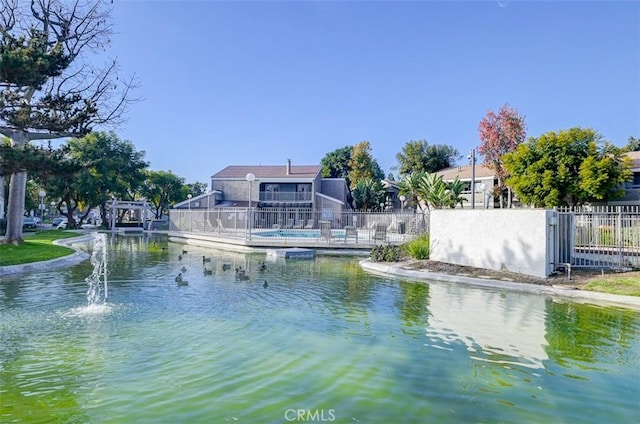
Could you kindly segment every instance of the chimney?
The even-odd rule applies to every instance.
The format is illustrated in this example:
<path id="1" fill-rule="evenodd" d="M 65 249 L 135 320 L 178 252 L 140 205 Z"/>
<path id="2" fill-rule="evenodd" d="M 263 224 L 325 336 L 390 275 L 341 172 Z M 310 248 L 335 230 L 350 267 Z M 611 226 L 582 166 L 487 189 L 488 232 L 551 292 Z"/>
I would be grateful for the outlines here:
<path id="1" fill-rule="evenodd" d="M 291 159 L 287 159 L 286 173 L 287 177 L 289 175 L 291 175 Z"/>

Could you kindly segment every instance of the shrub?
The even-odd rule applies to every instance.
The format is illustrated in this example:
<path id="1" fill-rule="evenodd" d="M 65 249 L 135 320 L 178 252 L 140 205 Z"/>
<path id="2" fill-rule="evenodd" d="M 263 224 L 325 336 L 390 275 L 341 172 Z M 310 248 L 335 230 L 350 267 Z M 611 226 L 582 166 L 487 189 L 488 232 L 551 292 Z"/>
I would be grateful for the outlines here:
<path id="1" fill-rule="evenodd" d="M 428 233 L 425 233 L 410 241 L 405 245 L 405 249 L 408 255 L 415 259 L 429 259 L 430 249 L 430 241 Z"/>
<path id="2" fill-rule="evenodd" d="M 397 262 L 403 260 L 403 249 L 401 246 L 387 245 L 380 245 L 372 248 L 371 253 L 371 260 L 374 262 Z"/>

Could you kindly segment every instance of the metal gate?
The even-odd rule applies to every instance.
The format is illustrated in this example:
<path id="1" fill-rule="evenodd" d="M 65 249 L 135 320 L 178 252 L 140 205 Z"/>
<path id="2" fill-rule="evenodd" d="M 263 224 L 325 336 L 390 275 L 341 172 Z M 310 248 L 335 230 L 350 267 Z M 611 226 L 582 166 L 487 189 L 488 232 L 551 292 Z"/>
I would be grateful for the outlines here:
<path id="1" fill-rule="evenodd" d="M 593 206 L 573 209 L 557 209 L 557 244 L 556 267 L 566 264 L 576 267 L 601 268 L 617 268 L 640 267 L 640 206 Z"/>

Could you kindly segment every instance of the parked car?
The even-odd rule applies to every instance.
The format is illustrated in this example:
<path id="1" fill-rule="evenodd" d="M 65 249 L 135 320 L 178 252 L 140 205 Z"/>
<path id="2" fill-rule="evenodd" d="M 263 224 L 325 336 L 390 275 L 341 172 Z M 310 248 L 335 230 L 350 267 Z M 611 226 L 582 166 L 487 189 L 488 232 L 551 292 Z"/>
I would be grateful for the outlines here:
<path id="1" fill-rule="evenodd" d="M 62 219 L 56 226 L 55 224 L 55 228 L 61 230 L 61 229 L 65 229 L 67 228 L 68 220 L 67 218 L 62 218 Z"/>
<path id="2" fill-rule="evenodd" d="M 37 229 L 38 225 L 35 220 L 31 217 L 23 217 L 23 229 Z"/>
<path id="3" fill-rule="evenodd" d="M 57 217 L 52 220 L 52 226 L 53 228 L 57 228 L 58 225 L 62 222 L 67 220 L 67 218 L 65 217 Z"/>

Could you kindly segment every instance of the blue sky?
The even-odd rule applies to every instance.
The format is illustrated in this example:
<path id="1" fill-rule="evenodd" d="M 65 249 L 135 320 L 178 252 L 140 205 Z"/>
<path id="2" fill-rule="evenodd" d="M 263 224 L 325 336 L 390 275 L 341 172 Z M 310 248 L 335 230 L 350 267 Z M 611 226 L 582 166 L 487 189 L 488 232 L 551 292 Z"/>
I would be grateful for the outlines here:
<path id="1" fill-rule="evenodd" d="M 126 123 L 116 131 L 144 152 L 152 170 L 170 170 L 189 181 L 209 182 L 209 176 L 228 165 L 285 165 L 287 158 L 300 165 L 318 164 L 327 152 L 365 140 L 371 143 L 372 153 L 387 174 L 396 163 L 395 156 L 409 140 L 425 139 L 432 144 L 450 144 L 466 156 L 458 164 L 467 164 L 466 153 L 479 144 L 477 125 L 489 109 L 497 110 L 507 101 L 527 118 L 528 136 L 578 126 L 594 128 L 615 145 L 625 145 L 629 136 L 640 136 L 640 2 L 522 2 L 518 1 L 308 2 L 115 1 L 113 8 L 114 37 L 107 54 L 118 59 L 122 74 L 136 74 L 142 86 L 136 94 L 146 99 L 131 106 Z"/>

